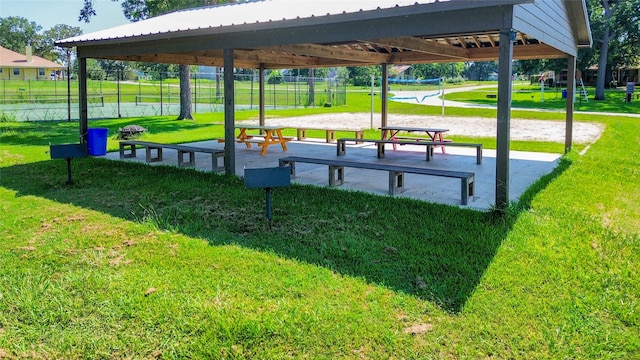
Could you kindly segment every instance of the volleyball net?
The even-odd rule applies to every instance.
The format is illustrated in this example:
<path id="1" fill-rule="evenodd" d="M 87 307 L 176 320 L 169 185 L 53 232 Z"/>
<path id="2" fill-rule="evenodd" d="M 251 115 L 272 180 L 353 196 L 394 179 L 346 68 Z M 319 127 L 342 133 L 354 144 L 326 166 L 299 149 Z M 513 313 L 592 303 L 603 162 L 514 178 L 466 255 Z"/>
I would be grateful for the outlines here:
<path id="1" fill-rule="evenodd" d="M 416 95 L 402 96 L 395 96 L 389 99 L 392 100 L 414 100 L 418 103 L 422 103 L 428 98 L 441 95 L 442 89 L 441 78 L 436 78 L 432 79 L 388 79 L 388 85 L 393 86 L 393 90 L 398 91 L 409 91 L 416 92 Z"/>

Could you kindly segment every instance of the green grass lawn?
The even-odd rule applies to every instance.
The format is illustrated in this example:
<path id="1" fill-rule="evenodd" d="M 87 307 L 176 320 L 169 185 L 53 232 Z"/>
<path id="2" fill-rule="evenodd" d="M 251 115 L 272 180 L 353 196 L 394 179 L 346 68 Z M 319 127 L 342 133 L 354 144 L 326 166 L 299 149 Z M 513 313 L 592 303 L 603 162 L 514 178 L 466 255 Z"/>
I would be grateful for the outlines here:
<path id="1" fill-rule="evenodd" d="M 77 142 L 78 124 L 63 122 L 0 122 L 0 358 L 69 359 L 84 358 L 379 359 L 480 358 L 519 359 L 634 359 L 640 356 L 640 195 L 637 189 L 640 165 L 640 121 L 622 116 L 577 115 L 578 120 L 604 122 L 607 130 L 582 156 L 573 151 L 565 156 L 556 170 L 531 186 L 520 202 L 511 206 L 506 216 L 405 199 L 297 185 L 273 190 L 272 224 L 264 219 L 264 190 L 245 189 L 240 179 L 186 169 L 87 158 L 72 160 L 75 184 L 66 186 L 66 162 L 47 158 L 48 143 Z M 201 114 L 196 121 L 176 121 L 169 117 L 91 121 L 90 126 L 116 128 L 130 122 L 153 127 L 148 137 L 158 141 L 183 142 L 214 137 L 222 133 L 220 114 Z M 393 103 L 392 113 L 438 113 L 440 109 Z M 563 114 L 514 111 L 514 116 L 560 120 Z M 534 143 L 520 145 L 529 150 L 541 150 L 546 144 Z M 484 111 L 452 110 L 460 115 L 480 115 Z M 365 99 L 352 101 L 343 111 L 352 111 Z M 240 112 L 236 119 L 255 118 L 254 112 Z M 290 116 L 296 112 L 278 111 L 268 116 Z M 115 151 L 116 141 L 110 138 L 108 147 Z M 313 111 L 336 111 L 340 108 L 320 108 Z"/>
<path id="2" fill-rule="evenodd" d="M 512 108 L 560 110 L 566 109 L 566 99 L 562 99 L 562 91 L 567 88 L 558 87 L 546 88 L 543 93 L 539 85 L 514 85 L 514 90 L 512 93 Z M 605 90 L 606 101 L 598 101 L 594 100 L 595 88 L 587 88 L 588 100 L 582 99 L 577 94 L 575 105 L 575 110 L 579 111 L 598 112 L 605 112 L 635 114 L 640 114 L 640 100 L 632 99 L 631 103 L 625 103 L 626 91 L 622 88 Z M 496 105 L 498 99 L 494 98 L 488 98 L 487 95 L 497 95 L 497 86 L 469 91 L 449 93 L 444 96 L 448 100 L 491 105 Z"/>

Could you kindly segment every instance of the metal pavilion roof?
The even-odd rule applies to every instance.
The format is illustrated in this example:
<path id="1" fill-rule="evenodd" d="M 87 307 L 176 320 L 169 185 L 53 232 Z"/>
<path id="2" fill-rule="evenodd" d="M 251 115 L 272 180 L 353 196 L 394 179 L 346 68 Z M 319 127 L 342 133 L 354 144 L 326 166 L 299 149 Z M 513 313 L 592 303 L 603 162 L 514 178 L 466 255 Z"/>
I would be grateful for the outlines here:
<path id="1" fill-rule="evenodd" d="M 566 0 L 488 0 L 478 1 L 456 0 L 351 0 L 347 1 L 291 0 L 259 0 L 254 1 L 211 6 L 178 11 L 138 22 L 58 41 L 58 46 L 78 46 L 80 56 L 122 60 L 201 65 L 222 65 L 222 48 L 234 48 L 236 67 L 251 67 L 282 68 L 371 65 L 385 63 L 402 63 L 406 64 L 461 61 L 484 61 L 497 59 L 500 35 L 505 11 L 513 9 L 522 14 L 522 29 L 512 26 L 515 30 L 514 59 L 565 57 L 570 52 L 563 48 L 566 44 L 591 45 L 584 1 Z M 540 24 L 535 24 L 530 14 L 538 13 Z M 571 29 L 563 29 L 569 22 Z"/>
<path id="2" fill-rule="evenodd" d="M 58 44 L 115 39 L 123 39 L 132 37 L 187 32 L 194 30 L 212 29 L 251 24 L 282 22 L 288 20 L 315 19 L 320 22 L 333 15 L 373 12 L 377 12 L 390 8 L 398 8 L 438 2 L 447 2 L 451 0 L 396 0 L 392 1 L 384 0 L 337 0 L 320 1 L 298 0 L 257 0 L 252 1 L 232 3 L 187 9 L 177 11 L 145 20 L 63 40 Z"/>

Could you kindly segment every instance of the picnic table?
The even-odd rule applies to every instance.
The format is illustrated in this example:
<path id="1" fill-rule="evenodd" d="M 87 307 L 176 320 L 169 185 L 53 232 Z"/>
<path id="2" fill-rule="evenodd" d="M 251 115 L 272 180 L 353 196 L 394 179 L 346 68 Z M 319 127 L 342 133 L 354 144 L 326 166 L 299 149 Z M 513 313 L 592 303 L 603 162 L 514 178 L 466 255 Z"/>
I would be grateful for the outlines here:
<path id="1" fill-rule="evenodd" d="M 239 134 L 236 138 L 237 142 L 246 144 L 247 148 L 251 148 L 251 144 L 255 143 L 262 148 L 261 155 L 265 155 L 269 146 L 278 144 L 282 147 L 283 151 L 288 151 L 286 143 L 292 140 L 292 137 L 285 137 L 281 134 L 284 127 L 278 126 L 245 125 L 239 125 L 235 128 L 240 130 Z M 261 132 L 257 134 L 246 132 L 250 130 L 258 130 Z"/>
<path id="2" fill-rule="evenodd" d="M 443 134 L 450 129 L 434 128 L 407 127 L 401 126 L 386 126 L 384 127 L 380 127 L 382 140 L 395 140 L 399 139 L 406 140 L 413 140 L 418 141 L 425 140 L 433 142 L 443 142 L 447 141 L 443 139 Z M 401 132 L 405 132 L 412 133 L 416 132 L 425 133 L 428 138 L 401 137 L 397 134 Z M 395 151 L 397 148 L 397 144 L 392 144 Z M 443 154 L 445 151 L 444 147 L 441 147 Z"/>

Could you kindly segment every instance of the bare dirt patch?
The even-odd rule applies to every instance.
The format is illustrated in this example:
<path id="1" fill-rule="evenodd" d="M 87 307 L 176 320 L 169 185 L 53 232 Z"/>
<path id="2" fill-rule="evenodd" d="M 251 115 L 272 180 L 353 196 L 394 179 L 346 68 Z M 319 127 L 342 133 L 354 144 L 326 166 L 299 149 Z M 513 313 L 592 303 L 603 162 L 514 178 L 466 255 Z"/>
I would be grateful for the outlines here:
<path id="1" fill-rule="evenodd" d="M 388 125 L 401 126 L 440 128 L 450 129 L 448 134 L 475 137 L 495 137 L 497 129 L 497 119 L 474 117 L 450 117 L 411 115 L 400 115 L 388 114 Z M 320 114 L 291 118 L 274 118 L 266 120 L 267 125 L 279 125 L 289 127 L 311 127 L 335 129 L 366 129 L 371 127 L 372 122 L 370 113 L 338 113 L 336 114 Z M 550 121 L 522 119 L 511 119 L 511 140 L 565 142 L 565 121 Z M 590 143 L 596 140 L 604 129 L 604 125 L 597 123 L 574 122 L 573 131 L 573 141 L 577 143 Z M 380 114 L 374 114 L 373 121 L 373 128 L 380 127 Z"/>

